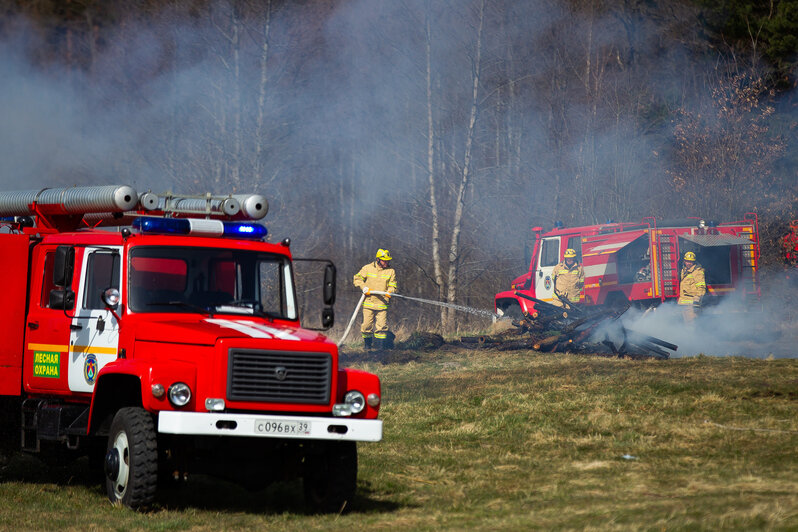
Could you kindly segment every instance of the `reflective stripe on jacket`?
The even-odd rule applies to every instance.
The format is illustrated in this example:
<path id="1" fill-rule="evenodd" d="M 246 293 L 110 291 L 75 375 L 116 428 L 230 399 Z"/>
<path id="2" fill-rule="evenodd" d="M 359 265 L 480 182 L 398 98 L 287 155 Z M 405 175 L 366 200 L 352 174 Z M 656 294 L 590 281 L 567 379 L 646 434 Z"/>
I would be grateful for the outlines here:
<path id="1" fill-rule="evenodd" d="M 681 305 L 693 304 L 699 302 L 701 298 L 707 291 L 705 279 L 705 271 L 700 264 L 696 263 L 690 268 L 683 267 L 680 273 L 680 295 L 677 303 Z"/>
<path id="2" fill-rule="evenodd" d="M 373 291 L 378 291 L 392 293 L 397 292 L 397 284 L 394 269 L 389 267 L 382 269 L 375 261 L 362 267 L 359 272 L 354 275 L 353 282 L 355 286 L 362 290 L 364 286 Z M 387 309 L 388 298 L 381 295 L 371 295 L 366 297 L 363 304 L 364 307 L 379 310 Z"/>
<path id="3" fill-rule="evenodd" d="M 583 288 L 585 279 L 583 267 L 579 263 L 575 262 L 571 268 L 567 267 L 564 261 L 555 266 L 552 273 L 552 280 L 554 284 L 555 295 L 559 294 L 573 303 L 578 303 L 580 299 L 580 295 Z"/>

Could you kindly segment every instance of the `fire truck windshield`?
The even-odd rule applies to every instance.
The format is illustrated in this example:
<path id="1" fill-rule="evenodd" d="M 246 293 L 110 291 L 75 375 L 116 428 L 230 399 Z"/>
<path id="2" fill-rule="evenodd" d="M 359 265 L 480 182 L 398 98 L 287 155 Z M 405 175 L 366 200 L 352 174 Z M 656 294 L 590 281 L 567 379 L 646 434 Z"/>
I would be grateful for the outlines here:
<path id="1" fill-rule="evenodd" d="M 280 255 L 260 252 L 220 248 L 153 246 L 138 246 L 131 249 L 128 266 L 128 305 L 132 312 L 173 312 L 178 313 L 197 312 L 263 315 L 270 317 L 293 320 L 297 318 L 292 272 L 289 259 Z"/>

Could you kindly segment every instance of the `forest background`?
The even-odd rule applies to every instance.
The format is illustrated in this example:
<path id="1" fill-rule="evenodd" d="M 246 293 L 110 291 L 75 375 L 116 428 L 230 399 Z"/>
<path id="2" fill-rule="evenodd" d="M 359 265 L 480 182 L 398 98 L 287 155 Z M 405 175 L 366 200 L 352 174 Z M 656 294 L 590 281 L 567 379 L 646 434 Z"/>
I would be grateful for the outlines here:
<path id="1" fill-rule="evenodd" d="M 795 92 L 798 55 L 798 0 L 389 0 L 261 1 L 0 0 L 0 185 L 6 190 L 93 184 L 130 184 L 140 191 L 184 193 L 263 193 L 272 206 L 266 221 L 272 242 L 291 237 L 294 255 L 332 258 L 339 268 L 339 320 L 353 308 L 358 295 L 350 286 L 351 276 L 381 248 L 391 249 L 402 294 L 492 309 L 493 295 L 526 269 L 523 250 L 533 226 L 549 228 L 558 220 L 570 225 L 692 216 L 721 221 L 740 220 L 747 211 L 759 214 L 764 265 L 778 263 L 777 241 L 789 221 L 798 217 L 798 99 Z M 455 328 L 461 325 L 435 308 L 405 307 L 395 314 L 394 328 Z"/>

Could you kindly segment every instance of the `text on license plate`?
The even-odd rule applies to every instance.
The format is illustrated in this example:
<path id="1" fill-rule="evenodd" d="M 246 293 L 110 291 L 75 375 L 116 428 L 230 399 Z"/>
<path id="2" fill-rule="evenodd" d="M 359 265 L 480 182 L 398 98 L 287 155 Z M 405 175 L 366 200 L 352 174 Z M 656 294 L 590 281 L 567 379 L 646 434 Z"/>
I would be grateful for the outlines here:
<path id="1" fill-rule="evenodd" d="M 306 435 L 310 433 L 310 423 L 302 421 L 286 421 L 270 420 L 259 420 L 255 422 L 255 432 L 261 434 L 297 435 Z"/>

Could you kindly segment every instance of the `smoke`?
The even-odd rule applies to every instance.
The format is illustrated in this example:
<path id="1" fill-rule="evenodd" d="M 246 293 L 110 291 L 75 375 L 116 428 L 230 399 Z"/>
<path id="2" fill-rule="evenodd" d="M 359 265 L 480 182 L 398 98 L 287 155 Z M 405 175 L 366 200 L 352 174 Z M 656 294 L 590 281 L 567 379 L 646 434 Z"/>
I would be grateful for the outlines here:
<path id="1" fill-rule="evenodd" d="M 794 294 L 797 287 L 794 282 L 783 275 L 771 275 L 767 286 L 763 288 L 761 298 L 758 302 L 754 298 L 744 301 L 739 297 L 733 296 L 724 299 L 717 305 L 702 309 L 692 322 L 684 318 L 685 307 L 670 302 L 645 312 L 635 309 L 628 310 L 620 319 L 626 329 L 659 338 L 677 345 L 679 350 L 672 352 L 671 357 L 695 356 L 701 354 L 715 356 L 741 356 L 759 358 L 798 358 L 798 325 L 796 321 L 798 314 L 789 295 Z M 618 345 L 623 339 L 612 338 Z M 597 331 L 601 336 L 606 331 Z"/>
<path id="2" fill-rule="evenodd" d="M 295 254 L 332 257 L 346 279 L 380 247 L 393 250 L 404 294 L 436 298 L 439 289 L 431 279 L 431 199 L 429 195 L 427 119 L 427 51 L 429 58 L 434 158 L 441 241 L 445 262 L 453 230 L 454 198 L 462 175 L 473 83 L 477 20 L 481 2 L 359 1 L 318 2 L 174 2 L 168 7 L 148 6 L 124 12 L 88 7 L 97 29 L 78 16 L 57 26 L 21 15 L 0 19 L 0 96 L 4 109 L 0 125 L 0 182 L 5 189 L 98 184 L 129 184 L 142 191 L 189 193 L 258 192 L 268 197 L 270 239 L 292 238 Z M 701 27 L 688 7 L 660 12 L 656 6 L 595 3 L 493 0 L 486 2 L 476 123 L 458 263 L 459 303 L 489 309 L 494 295 L 524 270 L 522 247 L 532 225 L 550 226 L 556 219 L 579 225 L 608 219 L 631 220 L 654 214 L 672 217 L 685 214 L 666 183 L 671 112 L 706 97 L 704 71 L 711 70 L 694 48 Z M 357 295 L 342 292 L 343 307 L 352 308 Z"/>
<path id="3" fill-rule="evenodd" d="M 53 185 L 54 178 L 60 182 L 64 179 L 73 180 L 77 184 L 86 184 L 102 176 L 102 168 L 116 145 L 126 145 L 123 133 L 119 130 L 110 135 L 100 127 L 90 127 L 92 112 L 83 96 L 57 76 L 50 76 L 32 67 L 20 54 L 13 43 L 0 43 L 0 99 L 3 103 L 3 116 L 0 122 L 0 158 L 3 170 L 0 174 L 0 181 L 5 188 L 26 189 Z"/>

